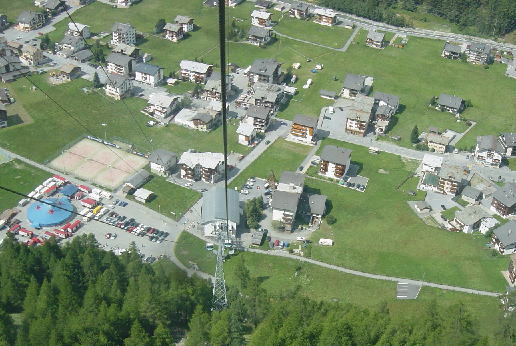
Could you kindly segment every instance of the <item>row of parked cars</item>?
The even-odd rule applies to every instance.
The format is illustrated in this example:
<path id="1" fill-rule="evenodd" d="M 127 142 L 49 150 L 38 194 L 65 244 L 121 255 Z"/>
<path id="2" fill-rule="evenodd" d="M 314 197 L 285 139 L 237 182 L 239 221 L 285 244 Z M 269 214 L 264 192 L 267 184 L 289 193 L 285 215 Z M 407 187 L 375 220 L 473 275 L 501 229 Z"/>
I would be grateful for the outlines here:
<path id="1" fill-rule="evenodd" d="M 108 214 L 108 215 L 105 221 L 109 224 L 124 230 L 137 236 L 143 237 L 144 236 L 148 236 L 150 241 L 160 243 L 169 236 L 169 232 L 161 231 L 155 228 L 138 223 L 134 218 L 127 218 L 126 216 L 120 215 L 117 212 L 113 211 Z"/>

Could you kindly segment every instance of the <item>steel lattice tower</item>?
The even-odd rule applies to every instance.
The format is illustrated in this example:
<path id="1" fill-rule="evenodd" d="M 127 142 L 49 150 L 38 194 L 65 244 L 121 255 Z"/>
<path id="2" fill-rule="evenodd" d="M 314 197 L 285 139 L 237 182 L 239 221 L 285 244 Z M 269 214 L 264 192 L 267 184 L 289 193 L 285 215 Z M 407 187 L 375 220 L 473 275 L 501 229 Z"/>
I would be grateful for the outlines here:
<path id="1" fill-rule="evenodd" d="M 215 276 L 213 286 L 213 303 L 212 310 L 220 310 L 224 309 L 227 305 L 227 300 L 226 289 L 223 264 L 224 260 L 224 237 L 226 230 L 221 228 L 218 235 L 219 242 L 217 252 L 217 258 Z"/>

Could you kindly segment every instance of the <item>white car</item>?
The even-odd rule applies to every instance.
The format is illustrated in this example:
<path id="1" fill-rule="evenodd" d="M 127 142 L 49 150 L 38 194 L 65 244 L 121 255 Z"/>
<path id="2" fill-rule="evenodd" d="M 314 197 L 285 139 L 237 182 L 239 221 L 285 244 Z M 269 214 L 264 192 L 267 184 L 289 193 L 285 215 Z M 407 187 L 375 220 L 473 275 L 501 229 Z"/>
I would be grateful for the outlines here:
<path id="1" fill-rule="evenodd" d="M 299 241 L 305 241 L 306 240 L 305 237 L 297 237 L 296 240 Z"/>
<path id="2" fill-rule="evenodd" d="M 190 182 L 186 183 L 185 182 L 185 187 L 190 187 L 194 185 Z"/>
<path id="3" fill-rule="evenodd" d="M 240 191 L 240 192 L 245 195 L 249 194 L 249 191 L 245 189 L 243 190 Z"/>

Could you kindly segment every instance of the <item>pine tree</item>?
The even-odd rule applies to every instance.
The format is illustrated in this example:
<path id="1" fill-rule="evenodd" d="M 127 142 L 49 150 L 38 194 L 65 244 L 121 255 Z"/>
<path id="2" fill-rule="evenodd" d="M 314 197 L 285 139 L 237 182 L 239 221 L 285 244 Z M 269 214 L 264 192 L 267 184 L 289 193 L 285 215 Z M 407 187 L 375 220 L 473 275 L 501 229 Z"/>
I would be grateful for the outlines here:
<path id="1" fill-rule="evenodd" d="M 100 81 L 100 79 L 97 72 L 95 72 L 93 78 L 92 82 L 93 86 L 93 88 L 100 88 L 102 85 Z"/>
<path id="2" fill-rule="evenodd" d="M 412 130 L 410 137 L 411 141 L 411 143 L 415 144 L 419 142 L 419 131 L 417 126 L 416 124 Z"/>
<path id="3" fill-rule="evenodd" d="M 231 341 L 230 315 L 227 309 L 222 311 L 217 311 L 212 314 L 212 320 L 210 332 L 210 344 L 214 346 L 223 346 L 230 345 Z"/>
<path id="4" fill-rule="evenodd" d="M 210 339 L 209 335 L 210 315 L 202 310 L 204 309 L 199 305 L 197 305 L 190 321 L 189 326 L 190 332 L 189 330 L 188 337 L 185 344 L 188 346 L 196 346 L 207 345 Z"/>
<path id="5" fill-rule="evenodd" d="M 135 320 L 132 325 L 130 333 L 130 337 L 125 339 L 124 341 L 124 345 L 127 346 L 150 346 L 152 345 L 152 341 L 143 328 L 138 320 Z"/>
<path id="6" fill-rule="evenodd" d="M 154 336 L 154 346 L 169 346 L 174 344 L 172 335 L 171 334 L 169 330 L 160 322 L 154 331 L 153 338 Z"/>
<path id="7" fill-rule="evenodd" d="M 236 277 L 238 280 L 242 289 L 246 289 L 248 286 L 250 278 L 250 274 L 249 270 L 245 264 L 245 262 L 244 258 L 241 254 L 239 257 L 240 257 L 239 261 L 238 261 L 234 272 Z"/>
<path id="8" fill-rule="evenodd" d="M 165 19 L 159 19 L 155 25 L 154 29 L 154 33 L 158 34 L 162 32 L 164 27 L 166 24 L 166 23 Z"/>

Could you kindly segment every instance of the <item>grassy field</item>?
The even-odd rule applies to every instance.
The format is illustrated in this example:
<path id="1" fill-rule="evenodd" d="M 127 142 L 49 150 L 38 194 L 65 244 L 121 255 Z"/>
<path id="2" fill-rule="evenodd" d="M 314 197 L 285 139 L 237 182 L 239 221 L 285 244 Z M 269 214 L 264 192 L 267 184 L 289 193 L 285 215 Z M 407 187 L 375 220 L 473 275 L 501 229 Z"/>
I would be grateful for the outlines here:
<path id="1" fill-rule="evenodd" d="M 28 165 L 21 161 L 17 160 L 13 160 L 0 164 L 0 176 L 1 184 L 6 187 L 26 194 L 30 192 L 45 180 L 51 176 L 48 172 L 39 169 Z M 16 206 L 21 197 L 6 191 L 0 189 L 0 212 L 8 208 Z"/>
<path id="2" fill-rule="evenodd" d="M 255 177 L 266 178 L 270 176 L 273 170 L 276 180 L 280 178 L 282 172 L 286 170 L 296 170 L 299 165 L 303 160 L 310 150 L 309 146 L 293 143 L 280 138 L 274 143 L 257 159 L 235 178 L 230 185 L 232 187 L 241 187 L 249 177 Z"/>
<path id="3" fill-rule="evenodd" d="M 205 133 L 174 125 L 150 128 L 144 126 L 149 118 L 140 112 L 146 104 L 145 100 L 137 98 L 130 98 L 125 101 L 132 112 L 129 113 L 123 103 L 106 97 L 101 89 L 88 95 L 82 92 L 81 88 L 90 86 L 90 82 L 80 79 L 58 86 L 52 86 L 47 83 L 45 74 L 29 77 L 83 124 L 85 129 L 69 117 L 43 94 L 39 91 L 33 91 L 29 82 L 23 78 L 8 85 L 13 95 L 33 119 L 33 123 L 20 125 L 4 129 L 0 134 L 0 145 L 8 149 L 40 162 L 47 160 L 58 154 L 65 145 L 86 134 L 102 137 L 106 134 L 108 139 L 120 138 L 135 145 L 140 151 L 149 151 L 155 148 L 163 148 L 180 153 L 191 148 L 203 151 L 222 151 L 222 131 L 221 127 L 209 133 Z M 245 154 L 251 149 L 237 143 L 236 126 L 231 124 L 228 128 L 229 138 L 229 150 Z M 139 124 L 146 135 L 152 139 L 152 147 L 135 122 Z M 106 123 L 106 127 L 101 126 Z"/>
<path id="4" fill-rule="evenodd" d="M 370 272 L 487 290 L 502 291 L 505 286 L 505 281 L 499 272 L 508 266 L 508 258 L 500 256 L 493 257 L 490 251 L 483 246 L 487 242 L 485 238 L 459 233 L 453 233 L 425 225 L 412 211 L 406 202 L 415 199 L 403 190 L 414 189 L 415 181 L 407 183 L 398 190 L 396 188 L 413 170 L 397 156 L 381 152 L 378 156 L 367 153 L 368 149 L 328 139 L 323 141 L 321 149 L 328 144 L 339 145 L 352 150 L 352 161 L 357 162 L 362 168 L 359 174 L 369 178 L 369 185 L 364 193 L 359 192 L 310 178 L 305 181 L 305 190 L 326 195 L 331 202 L 330 214 L 336 217 L 337 221 L 332 227 L 324 223 L 320 230 L 316 231 L 311 238 L 315 243 L 321 238 L 333 238 L 336 245 L 330 248 L 313 245 L 312 258 L 339 265 Z M 380 168 L 389 173 L 379 173 Z"/>
<path id="5" fill-rule="evenodd" d="M 142 187 L 154 192 L 155 197 L 143 205 L 154 210 L 166 216 L 175 220 L 179 220 L 184 214 L 201 196 L 199 192 L 171 183 L 167 181 L 164 177 L 153 175 L 152 179 Z"/>
<path id="6" fill-rule="evenodd" d="M 225 277 L 229 286 L 235 285 L 236 279 L 234 272 L 239 256 L 243 256 L 251 275 L 263 279 L 262 287 L 273 293 L 280 294 L 297 290 L 302 295 L 319 300 L 328 300 L 354 304 L 364 307 L 373 307 L 383 302 L 387 302 L 393 318 L 398 319 L 416 317 L 423 306 L 428 302 L 435 299 L 444 307 L 462 301 L 468 308 L 474 317 L 479 321 L 478 328 L 487 333 L 492 328 L 496 326 L 496 319 L 498 307 L 498 302 L 496 298 L 471 295 L 425 287 L 421 291 L 417 300 L 400 301 L 394 299 L 395 295 L 396 284 L 392 282 L 380 281 L 359 277 L 337 272 L 311 264 L 301 263 L 294 260 L 250 253 L 244 253 L 225 261 Z M 185 265 L 190 266 L 189 260 L 196 263 L 200 270 L 213 274 L 215 266 L 215 255 L 211 252 L 206 251 L 204 241 L 184 231 L 180 237 L 176 246 L 176 255 Z"/>
<path id="7" fill-rule="evenodd" d="M 512 159 L 508 159 L 508 167 L 512 170 L 516 170 L 516 158 L 510 158 Z"/>
<path id="8" fill-rule="evenodd" d="M 335 48 L 342 48 L 350 36 L 351 36 L 352 30 L 334 26 L 335 27 L 331 27 L 320 25 L 308 20 L 303 20 L 292 18 L 285 16 L 278 21 L 278 25 L 274 27 L 274 30 L 282 34 L 312 42 Z"/>

